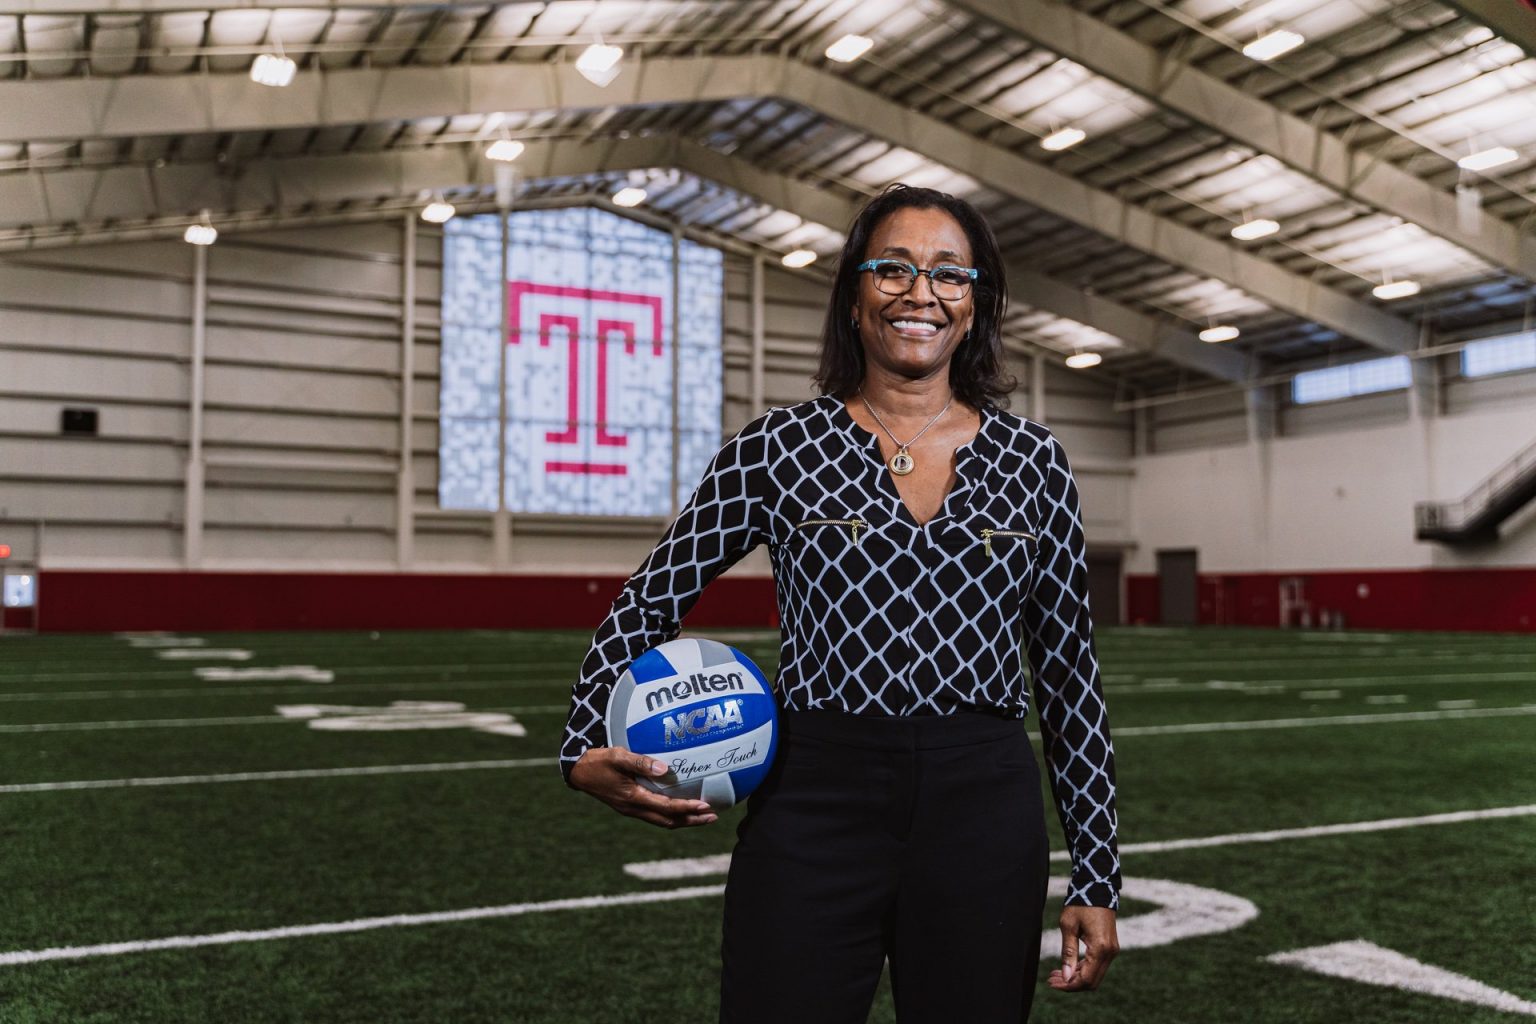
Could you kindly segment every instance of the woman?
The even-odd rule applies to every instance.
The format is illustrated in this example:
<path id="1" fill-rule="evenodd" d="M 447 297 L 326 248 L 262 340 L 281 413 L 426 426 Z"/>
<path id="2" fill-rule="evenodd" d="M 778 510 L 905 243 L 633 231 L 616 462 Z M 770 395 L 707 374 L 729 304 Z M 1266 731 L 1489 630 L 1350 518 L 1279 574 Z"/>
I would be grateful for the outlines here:
<path id="1" fill-rule="evenodd" d="M 1017 637 L 1024 633 L 1052 791 L 1071 851 L 1071 879 L 1061 919 L 1064 961 L 1049 983 L 1065 992 L 1095 988 L 1115 953 L 1119 881 L 1112 751 L 1092 640 L 1078 496 L 1064 454 L 1049 430 L 997 408 L 1014 382 L 1002 376 L 1000 327 L 1007 303 L 1001 261 L 991 230 L 968 203 L 933 190 L 896 185 L 869 202 L 853 224 L 840 261 L 823 335 L 819 399 L 765 413 L 721 447 L 691 500 L 623 590 L 595 637 L 575 689 L 561 764 L 569 783 L 625 813 L 668 828 L 712 823 L 717 817 L 702 801 L 667 799 L 636 784 L 635 775 L 664 773 L 661 763 L 606 745 L 601 716 L 612 683 L 641 652 L 674 637 L 705 584 L 760 543 L 769 543 L 784 633 L 779 676 L 782 738 L 776 763 L 739 826 L 725 900 L 721 1021 L 863 1022 L 887 958 L 898 1015 L 903 1022 L 1019 1022 L 1029 1016 L 1049 864 L 1038 771 L 1023 723 L 1029 704 Z"/>

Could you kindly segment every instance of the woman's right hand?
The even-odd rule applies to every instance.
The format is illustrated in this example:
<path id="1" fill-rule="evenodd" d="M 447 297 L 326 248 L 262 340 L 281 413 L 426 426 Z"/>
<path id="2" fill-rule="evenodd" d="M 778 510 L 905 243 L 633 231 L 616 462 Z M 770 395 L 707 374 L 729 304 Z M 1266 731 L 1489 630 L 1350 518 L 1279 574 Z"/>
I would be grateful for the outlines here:
<path id="1" fill-rule="evenodd" d="M 655 777 L 665 774 L 667 766 L 647 756 L 633 753 L 621 747 L 594 747 L 587 750 L 571 769 L 570 784 L 598 799 L 620 813 L 669 829 L 710 824 L 718 818 L 705 801 L 669 798 L 642 785 L 636 776 Z"/>

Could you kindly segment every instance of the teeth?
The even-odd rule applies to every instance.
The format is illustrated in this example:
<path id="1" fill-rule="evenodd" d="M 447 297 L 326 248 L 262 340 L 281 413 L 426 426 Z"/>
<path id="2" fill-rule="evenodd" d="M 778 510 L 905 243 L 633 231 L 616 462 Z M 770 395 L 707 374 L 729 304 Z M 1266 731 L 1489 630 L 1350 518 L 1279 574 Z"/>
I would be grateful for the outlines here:
<path id="1" fill-rule="evenodd" d="M 920 321 L 893 321 L 893 326 L 899 329 L 919 329 L 931 332 L 936 332 L 938 328 L 937 325 Z"/>

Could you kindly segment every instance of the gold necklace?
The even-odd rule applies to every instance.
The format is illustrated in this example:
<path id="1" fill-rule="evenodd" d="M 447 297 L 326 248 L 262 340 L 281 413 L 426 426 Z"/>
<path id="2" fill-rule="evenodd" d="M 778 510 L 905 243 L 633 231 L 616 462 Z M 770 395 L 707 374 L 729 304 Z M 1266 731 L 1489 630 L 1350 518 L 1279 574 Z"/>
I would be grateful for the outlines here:
<path id="1" fill-rule="evenodd" d="M 944 408 L 924 426 L 912 440 L 904 444 L 897 439 L 863 395 L 861 386 L 857 391 L 861 400 L 882 428 L 897 446 L 897 450 L 888 461 L 888 466 L 894 474 L 902 476 L 910 474 L 915 468 L 915 461 L 909 451 L 910 446 L 916 442 L 926 431 L 946 413 L 953 401 L 953 394 Z"/>

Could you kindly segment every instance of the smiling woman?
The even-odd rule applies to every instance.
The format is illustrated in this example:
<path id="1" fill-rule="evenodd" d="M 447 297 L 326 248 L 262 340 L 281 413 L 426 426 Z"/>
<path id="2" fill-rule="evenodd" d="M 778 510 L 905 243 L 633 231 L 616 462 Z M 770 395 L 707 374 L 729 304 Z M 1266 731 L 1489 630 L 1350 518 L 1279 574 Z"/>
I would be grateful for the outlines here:
<path id="1" fill-rule="evenodd" d="M 864 1022 L 886 961 L 902 1021 L 1023 1021 L 1033 1000 L 1049 864 L 1039 770 L 1023 723 L 1032 702 L 1023 669 L 1026 655 L 1051 783 L 1073 864 L 1061 921 L 1063 962 L 1050 984 L 1069 991 L 1095 988 L 1117 950 L 1115 917 L 1119 888 L 1113 756 L 1089 617 L 1083 534 L 1075 484 L 1060 445 L 1046 428 L 999 407 L 1014 383 L 1003 374 L 999 329 L 1007 301 L 1001 263 L 990 229 L 968 203 L 932 190 L 894 186 L 871 201 L 854 221 L 841 259 L 824 329 L 819 398 L 760 415 L 719 450 L 690 501 L 624 588 L 594 637 L 575 688 L 561 762 L 569 783 L 626 814 L 669 827 L 712 824 L 717 818 L 707 802 L 666 799 L 636 784 L 636 776 L 664 773 L 663 764 L 609 745 L 599 712 L 628 663 L 673 636 L 707 583 L 759 544 L 769 545 L 781 616 L 780 751 L 740 825 L 726 890 L 720 1020 Z"/>

